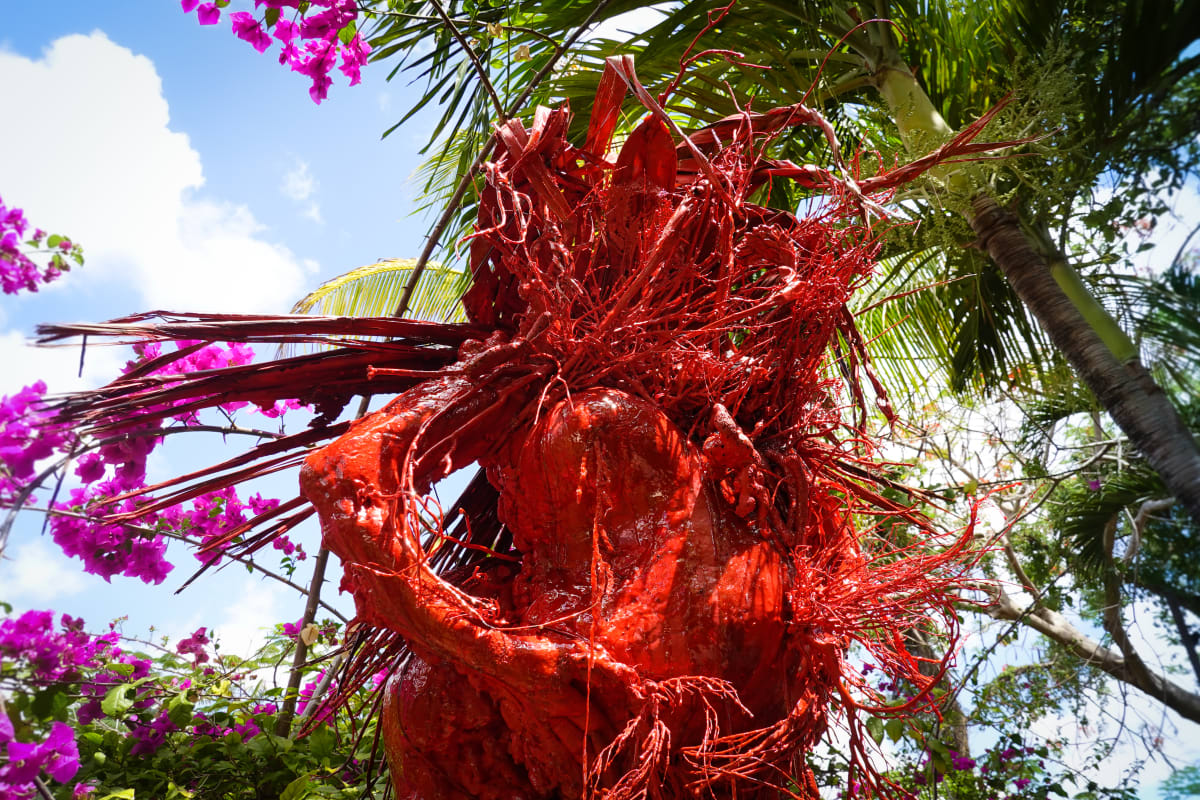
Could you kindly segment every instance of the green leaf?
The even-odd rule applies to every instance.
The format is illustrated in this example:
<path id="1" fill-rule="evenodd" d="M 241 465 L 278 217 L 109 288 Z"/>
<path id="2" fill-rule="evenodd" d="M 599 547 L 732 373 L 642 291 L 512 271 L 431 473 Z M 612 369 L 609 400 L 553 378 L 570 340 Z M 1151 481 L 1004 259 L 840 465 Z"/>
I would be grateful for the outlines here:
<path id="1" fill-rule="evenodd" d="M 46 720 L 66 717 L 58 717 L 58 712 L 63 710 L 71 701 L 62 690 L 57 687 L 50 687 L 34 693 L 29 708 L 33 715 L 42 720 Z"/>
<path id="2" fill-rule="evenodd" d="M 112 688 L 106 693 L 101 705 L 102 711 L 106 716 L 120 719 L 135 701 L 134 694 L 134 684 L 127 683 Z"/>
<path id="3" fill-rule="evenodd" d="M 352 21 L 340 30 L 338 34 L 339 40 L 345 45 L 349 45 L 357 33 L 357 27 L 356 23 Z"/>
<path id="4" fill-rule="evenodd" d="M 893 742 L 897 742 L 904 736 L 905 728 L 904 720 L 898 718 L 894 718 L 887 721 L 884 725 L 884 730 L 888 737 Z"/>
<path id="5" fill-rule="evenodd" d="M 331 757 L 336 743 L 336 737 L 332 730 L 326 725 L 322 725 L 314 730 L 309 734 L 308 739 L 310 750 L 316 757 L 324 761 Z"/>
<path id="6" fill-rule="evenodd" d="M 172 698 L 168 705 L 168 716 L 171 722 L 179 728 L 184 728 L 191 722 L 194 706 L 195 704 L 188 699 L 185 694 L 180 694 Z"/>
<path id="7" fill-rule="evenodd" d="M 98 800 L 136 800 L 135 795 L 135 790 L 131 788 L 104 795 Z"/>
<path id="8" fill-rule="evenodd" d="M 101 704 L 103 713 L 107 716 L 119 719 L 133 705 L 137 698 L 136 689 L 143 684 L 153 680 L 153 676 L 148 676 L 133 682 L 123 684 L 111 688 L 106 694 Z"/>
<path id="9" fill-rule="evenodd" d="M 281 9 L 277 7 L 272 7 L 267 9 L 264 15 L 264 22 L 268 28 L 275 26 L 279 19 L 281 14 Z"/>
<path id="10" fill-rule="evenodd" d="M 293 306 L 292 313 L 340 316 L 391 316 L 396 312 L 405 288 L 413 273 L 416 259 L 391 259 L 355 269 L 323 284 Z M 408 304 L 407 318 L 424 320 L 458 322 L 465 321 L 465 311 L 459 301 L 469 282 L 469 276 L 457 270 L 429 262 L 419 278 Z M 280 349 L 281 356 L 293 352 L 285 347 Z"/>
<path id="11" fill-rule="evenodd" d="M 188 800 L 195 797 L 195 793 L 178 787 L 174 782 L 168 782 L 167 800 Z"/>
<path id="12" fill-rule="evenodd" d="M 876 743 L 881 743 L 884 737 L 884 725 L 882 720 L 877 717 L 869 717 L 866 722 L 866 726 L 869 734 Z"/>
<path id="13" fill-rule="evenodd" d="M 308 776 L 303 776 L 291 782 L 280 795 L 280 800 L 301 800 L 309 795 L 310 788 L 314 786 L 312 779 Z"/>
<path id="14" fill-rule="evenodd" d="M 55 235 L 50 235 L 46 241 L 46 247 L 51 248 L 55 248 L 64 241 L 64 237 L 60 235 L 54 234 Z"/>

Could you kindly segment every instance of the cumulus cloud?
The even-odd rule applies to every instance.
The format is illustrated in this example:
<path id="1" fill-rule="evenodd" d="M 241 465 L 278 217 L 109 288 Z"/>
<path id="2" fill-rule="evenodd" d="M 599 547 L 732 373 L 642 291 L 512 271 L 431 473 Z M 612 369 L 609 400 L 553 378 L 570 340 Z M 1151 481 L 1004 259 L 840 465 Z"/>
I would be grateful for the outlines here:
<path id="1" fill-rule="evenodd" d="M 263 228 L 246 207 L 198 195 L 204 181 L 201 159 L 184 133 L 171 129 L 168 103 L 153 62 L 109 40 L 102 32 L 67 36 L 54 41 L 36 61 L 11 52 L 0 52 L 0 74 L 4 74 L 8 108 L 45 109 L 47 97 L 64 113 L 22 113 L 19 123 L 0 126 L 0 181 L 6 201 L 24 207 L 30 220 L 68 233 L 85 246 L 89 264 L 78 279 L 128 287 L 138 297 L 135 306 L 233 311 L 283 311 L 280 298 L 300 296 L 307 284 L 307 270 L 288 249 L 263 237 Z"/>
<path id="2" fill-rule="evenodd" d="M 51 605 L 61 599 L 78 593 L 85 588 L 86 579 L 76 563 L 66 557 L 46 539 L 38 538 L 14 546 L 8 555 L 13 561 L 4 565 L 4 591 L 7 597 L 19 599 L 32 607 L 41 604 Z"/>
<path id="3" fill-rule="evenodd" d="M 316 182 L 309 172 L 308 163 L 301 161 L 284 175 L 282 190 L 287 197 L 299 202 L 307 199 L 314 194 L 316 187 Z"/>
<path id="4" fill-rule="evenodd" d="M 308 163 L 300 161 L 291 169 L 285 173 L 281 189 L 282 193 L 289 198 L 302 206 L 302 215 L 319 224 L 323 222 L 318 202 L 314 198 L 317 186 L 316 180 L 309 172 Z"/>
<path id="5" fill-rule="evenodd" d="M 222 614 L 212 627 L 221 640 L 223 650 L 234 653 L 252 653 L 264 643 L 266 637 L 277 623 L 291 621 L 300 614 L 295 609 L 303 607 L 297 602 L 295 593 L 280 585 L 262 581 L 251 576 L 246 576 L 234 601 L 227 604 L 222 608 Z"/>
<path id="6" fill-rule="evenodd" d="M 24 386 L 31 385 L 39 380 L 44 380 L 52 393 L 80 390 L 105 383 L 118 374 L 127 354 L 119 349 L 90 346 L 85 353 L 83 373 L 80 377 L 80 348 L 76 346 L 48 348 L 33 348 L 21 333 L 14 331 L 0 332 L 0 362 L 3 366 L 3 372 L 0 376 L 0 394 L 10 394 Z"/>

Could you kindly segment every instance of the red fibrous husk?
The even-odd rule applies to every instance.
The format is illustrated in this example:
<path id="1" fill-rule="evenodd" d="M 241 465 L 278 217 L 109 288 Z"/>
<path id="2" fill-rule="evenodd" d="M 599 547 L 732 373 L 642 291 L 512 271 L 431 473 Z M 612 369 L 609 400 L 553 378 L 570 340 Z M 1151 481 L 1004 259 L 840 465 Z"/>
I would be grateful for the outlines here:
<path id="1" fill-rule="evenodd" d="M 871 272 L 879 245 L 870 223 L 887 191 L 935 164 L 993 148 L 971 142 L 987 118 L 915 165 L 857 181 L 833 151 L 830 169 L 762 159 L 768 138 L 789 124 L 817 125 L 836 147 L 829 125 L 803 106 L 732 116 L 687 138 L 636 81 L 628 59 L 614 59 L 601 82 L 585 143 L 568 142 L 569 109 L 538 109 L 529 128 L 514 120 L 500 125 L 470 245 L 471 288 L 465 297 L 469 326 L 405 323 L 386 344 L 342 338 L 386 328 L 387 320 L 188 320 L 111 326 L 111 334 L 199 339 L 210 321 L 232 342 L 333 338 L 343 349 L 281 363 L 334 413 L 351 391 L 400 390 L 389 406 L 354 422 L 327 425 L 187 478 L 208 488 L 295 461 L 288 448 L 335 438 L 306 457 L 301 489 L 321 517 L 325 545 L 340 557 L 357 610 L 356 651 L 338 685 L 351 693 L 382 665 L 394 670 L 382 698 L 382 733 L 400 798 L 561 798 L 817 797 L 805 756 L 836 725 L 863 793 L 888 793 L 870 754 L 865 718 L 937 712 L 931 693 L 956 649 L 955 603 L 969 567 L 968 531 L 944 540 L 874 471 L 860 378 L 868 359 L 846 301 Z M 197 377 L 163 389 L 131 379 L 65 409 L 103 431 L 138 401 L 173 402 L 188 396 L 197 408 L 242 397 L 265 403 L 282 390 L 267 371 L 244 369 Z M 771 177 L 792 177 L 826 198 L 803 217 L 750 203 L 750 195 Z M 445 513 L 428 495 L 435 481 L 473 463 L 482 470 Z M 611 143 L 624 90 L 631 89 L 651 111 L 618 149 Z M 942 636 L 942 661 L 924 664 L 904 647 L 906 631 Z M 890 706 L 850 658 L 873 664 L 911 698 Z M 289 515 L 246 542 L 254 548 L 301 516 Z M 866 372 L 879 407 L 888 410 L 881 386 Z M 168 500 L 193 491 L 183 479 Z M 230 534 L 241 537 L 267 517 Z"/>
<path id="2" fill-rule="evenodd" d="M 748 202 L 767 175 L 799 168 L 758 159 L 766 136 L 783 125 L 821 122 L 810 110 L 744 116 L 720 122 L 700 146 L 672 135 L 661 113 L 650 113 L 616 152 L 609 151 L 619 79 L 644 96 L 627 63 L 614 62 L 601 86 L 585 146 L 568 143 L 569 110 L 538 108 L 531 129 L 514 120 L 500 126 L 470 250 L 473 285 L 464 299 L 472 323 L 498 331 L 490 340 L 461 348 L 462 361 L 440 381 L 416 387 L 308 460 L 302 483 L 323 519 L 327 544 L 342 557 L 362 621 L 403 635 L 414 659 L 389 683 L 383 726 L 401 797 L 574 797 L 639 798 L 816 796 L 804 757 L 826 732 L 834 707 L 847 731 L 852 766 L 870 792 L 884 788 L 868 758 L 863 715 L 936 711 L 928 693 L 946 663 L 924 670 L 904 646 L 903 632 L 919 627 L 943 633 L 949 655 L 957 631 L 952 606 L 964 566 L 963 537 L 939 545 L 919 514 L 891 500 L 870 477 L 869 444 L 861 424 L 849 423 L 828 353 L 836 342 L 852 397 L 866 356 L 845 302 L 873 268 L 878 242 L 863 217 L 878 207 L 859 185 L 820 168 L 803 169 L 807 184 L 830 192 L 823 209 L 802 218 Z M 502 542 L 501 558 L 464 558 L 465 571 L 438 575 L 444 524 L 423 500 L 433 480 L 474 461 L 485 467 L 500 512 L 488 530 L 466 530 L 473 540 Z M 892 679 L 910 684 L 914 699 L 891 709 L 846 660 L 854 644 Z M 917 544 L 902 548 L 854 526 L 874 514 L 921 531 Z"/>

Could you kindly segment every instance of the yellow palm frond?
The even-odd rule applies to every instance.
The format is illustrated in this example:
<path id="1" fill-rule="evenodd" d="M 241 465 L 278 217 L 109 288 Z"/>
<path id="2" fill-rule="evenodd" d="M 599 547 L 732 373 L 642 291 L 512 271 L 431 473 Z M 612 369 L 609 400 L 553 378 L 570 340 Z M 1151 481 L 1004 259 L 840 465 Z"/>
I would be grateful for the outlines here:
<path id="1" fill-rule="evenodd" d="M 292 313 L 338 316 L 387 316 L 395 314 L 406 286 L 412 275 L 417 259 L 388 259 L 357 268 L 324 283 L 293 306 Z M 460 299 L 470 284 L 469 274 L 434 263 L 428 263 L 419 278 L 405 313 L 406 318 L 430 321 L 459 322 L 466 320 Z M 290 347 L 280 347 L 280 355 L 294 355 L 297 351 Z"/>
<path id="2" fill-rule="evenodd" d="M 405 286 L 411 277 L 417 259 L 388 259 L 355 269 L 324 283 L 293 306 L 292 313 L 344 316 L 387 316 L 395 313 Z M 433 321 L 461 321 L 465 316 L 459 301 L 470 280 L 460 271 L 431 263 L 426 266 L 411 297 L 406 318 Z"/>

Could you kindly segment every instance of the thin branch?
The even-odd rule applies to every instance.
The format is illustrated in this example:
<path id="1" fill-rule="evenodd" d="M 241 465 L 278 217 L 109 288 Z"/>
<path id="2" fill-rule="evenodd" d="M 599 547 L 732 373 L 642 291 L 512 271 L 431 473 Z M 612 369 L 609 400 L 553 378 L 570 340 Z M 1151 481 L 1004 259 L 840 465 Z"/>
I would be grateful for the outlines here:
<path id="1" fill-rule="evenodd" d="M 1141 504 L 1137 513 L 1130 518 L 1132 532 L 1130 542 L 1126 551 L 1122 558 L 1123 564 L 1129 565 L 1140 549 L 1143 531 L 1149 520 L 1150 515 L 1157 512 L 1168 510 L 1177 503 L 1174 497 L 1147 500 Z"/>
<path id="2" fill-rule="evenodd" d="M 295 713 L 303 667 L 307 659 L 308 647 L 303 638 L 303 631 L 314 619 L 317 606 L 320 602 L 320 595 L 330 551 L 322 547 L 316 558 L 307 602 L 301 622 L 301 631 L 297 638 L 292 667 L 283 707 L 277 719 L 274 732 L 276 736 L 284 737 L 288 736 Z"/>
<path id="3" fill-rule="evenodd" d="M 1121 575 L 1117 568 L 1113 554 L 1115 543 L 1115 538 L 1119 515 L 1114 515 L 1105 526 L 1103 534 L 1103 550 L 1105 563 L 1104 578 L 1104 589 L 1105 605 L 1102 612 L 1103 626 L 1121 652 L 1130 671 L 1135 678 L 1144 685 L 1149 685 L 1153 682 L 1147 668 L 1124 627 L 1122 619 Z"/>
<path id="4" fill-rule="evenodd" d="M 1035 598 L 1034 605 L 1040 605 L 1040 598 L 1041 594 L 1022 566 L 1013 547 L 1007 529 L 1002 535 L 1003 547 L 1007 562 L 1017 577 L 1023 589 L 1028 592 Z"/>
<path id="5" fill-rule="evenodd" d="M 1180 246 L 1170 264 L 1170 268 L 1173 268 L 1180 264 L 1180 262 L 1191 240 L 1200 230 L 1200 223 L 1198 223 L 1191 231 Z"/>
<path id="6" fill-rule="evenodd" d="M 34 776 L 34 782 L 39 796 L 47 800 L 54 800 L 53 794 L 40 776 Z"/>
<path id="7" fill-rule="evenodd" d="M 1183 645 L 1197 679 L 1200 680 L 1200 658 L 1196 651 L 1197 638 L 1187 626 L 1180 604 L 1175 599 L 1168 599 L 1167 603 Z"/>
<path id="8" fill-rule="evenodd" d="M 308 589 L 263 566 L 250 557 L 233 552 L 222 552 L 222 556 L 247 566 L 269 578 L 285 585 L 303 595 L 308 595 Z M 202 547 L 203 542 L 179 533 L 153 529 L 128 523 L 120 523 L 123 528 L 149 536 L 160 536 L 182 542 L 192 547 Z M 49 516 L 60 516 L 88 521 L 106 523 L 104 518 L 56 508 L 30 508 L 26 510 L 42 512 Z M 320 606 L 344 623 L 349 621 L 338 609 L 322 601 Z"/>
<path id="9" fill-rule="evenodd" d="M 305 709 L 300 716 L 298 721 L 302 730 L 307 721 L 315 714 L 321 699 L 332 683 L 334 676 L 338 673 L 345 658 L 345 653 L 339 653 L 331 664 L 324 669 L 320 680 L 309 698 Z"/>
<path id="10" fill-rule="evenodd" d="M 58 470 L 67 466 L 80 455 L 96 450 L 104 446 L 105 442 L 98 441 L 81 448 L 76 446 L 69 455 L 54 462 L 35 477 L 15 495 L 11 503 L 4 503 L 0 508 L 7 506 L 9 510 L 0 526 L 0 557 L 3 557 L 11 530 L 19 513 L 24 510 L 31 510 L 25 504 L 32 495 L 36 491 Z M 280 434 L 232 425 L 227 426 L 195 425 L 137 430 L 122 434 L 124 438 L 162 437 L 187 432 L 202 432 L 249 435 L 257 438 L 276 439 L 283 438 Z"/>
<path id="11" fill-rule="evenodd" d="M 4 520 L 0 525 L 0 557 L 3 557 L 11 529 L 19 513 L 24 510 L 33 493 L 52 475 L 59 469 L 70 463 L 70 457 L 66 457 L 56 462 L 39 474 L 18 492 L 14 496 Z"/>

